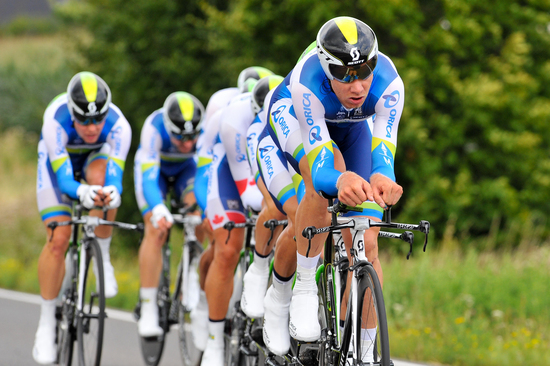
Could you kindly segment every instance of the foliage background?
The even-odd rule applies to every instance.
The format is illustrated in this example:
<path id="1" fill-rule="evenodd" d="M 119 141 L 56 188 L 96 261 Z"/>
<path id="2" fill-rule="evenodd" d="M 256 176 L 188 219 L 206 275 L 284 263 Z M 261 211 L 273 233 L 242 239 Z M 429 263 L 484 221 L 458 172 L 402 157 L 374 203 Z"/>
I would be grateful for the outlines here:
<path id="1" fill-rule="evenodd" d="M 131 6 L 121 0 L 74 1 L 57 9 L 70 43 L 81 57 L 71 64 L 74 70 L 89 69 L 102 75 L 110 83 L 115 99 L 137 132 L 148 114 L 159 106 L 171 91 L 179 89 L 190 91 L 205 103 L 214 91 L 234 84 L 239 71 L 250 65 L 263 65 L 282 75 L 288 74 L 303 49 L 315 38 L 318 28 L 327 20 L 338 15 L 350 15 L 366 21 L 378 34 L 380 50 L 391 57 L 405 82 L 406 100 L 400 127 L 396 167 L 398 180 L 405 188 L 404 197 L 396 209 L 401 220 L 429 219 L 438 238 L 448 232 L 483 248 L 488 244 L 475 238 L 492 236 L 489 246 L 515 246 L 522 240 L 539 240 L 547 235 L 549 225 L 545 219 L 550 213 L 550 160 L 548 155 L 550 136 L 550 33 L 550 2 L 541 0 L 488 2 L 480 0 L 397 1 L 365 0 L 344 0 L 339 2 L 246 0 L 133 1 Z M 126 188 L 131 188 L 131 174 L 127 174 Z M 526 229 L 539 226 L 539 232 Z"/>

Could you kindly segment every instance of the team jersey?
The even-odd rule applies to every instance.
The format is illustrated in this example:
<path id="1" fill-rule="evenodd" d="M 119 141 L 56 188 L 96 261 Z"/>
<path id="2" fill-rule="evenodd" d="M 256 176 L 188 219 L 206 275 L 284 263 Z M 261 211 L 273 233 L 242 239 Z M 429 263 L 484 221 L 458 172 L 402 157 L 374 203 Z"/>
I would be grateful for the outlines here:
<path id="1" fill-rule="evenodd" d="M 172 142 L 163 122 L 163 108 L 157 110 L 147 117 L 141 131 L 140 144 L 136 154 L 135 162 L 139 162 L 143 192 L 146 201 L 149 208 L 155 207 L 158 204 L 163 203 L 163 195 L 159 186 L 159 175 L 161 174 L 166 177 L 173 177 L 178 175 L 183 171 L 187 169 L 191 169 L 195 172 L 195 150 L 185 153 L 180 152 Z"/>
<path id="2" fill-rule="evenodd" d="M 374 71 L 371 87 L 364 103 L 360 108 L 352 109 L 345 108 L 332 90 L 329 80 L 323 70 L 315 50 L 312 50 L 301 59 L 277 89 L 270 103 L 270 107 L 280 99 L 292 98 L 291 110 L 286 112 L 296 117 L 299 122 L 304 148 L 309 164 L 315 189 L 337 196 L 336 182 L 341 173 L 334 168 L 334 154 L 332 140 L 338 145 L 338 139 L 345 139 L 344 133 L 346 128 L 355 123 L 368 123 L 373 140 L 367 143 L 371 145 L 370 174 L 380 173 L 395 181 L 394 160 L 397 141 L 397 128 L 402 113 L 404 101 L 404 85 L 393 63 L 386 55 L 379 53 L 377 66 Z M 289 105 L 282 105 L 277 109 L 270 108 L 270 123 L 281 124 L 279 117 Z"/>
<path id="3" fill-rule="evenodd" d="M 105 122 L 98 140 L 93 144 L 85 143 L 77 133 L 67 105 L 68 100 L 67 93 L 59 95 L 49 104 L 44 113 L 42 130 L 40 139 L 44 142 L 49 160 L 58 185 L 61 192 L 74 199 L 78 198 L 76 192 L 81 183 L 76 181 L 74 177 L 74 171 L 81 171 L 89 154 L 93 151 L 100 150 L 105 143 L 110 147 L 107 158 L 107 166 L 104 186 L 113 185 L 122 193 L 122 180 L 125 163 L 131 142 L 131 128 L 128 122 L 118 107 L 111 103 Z"/>

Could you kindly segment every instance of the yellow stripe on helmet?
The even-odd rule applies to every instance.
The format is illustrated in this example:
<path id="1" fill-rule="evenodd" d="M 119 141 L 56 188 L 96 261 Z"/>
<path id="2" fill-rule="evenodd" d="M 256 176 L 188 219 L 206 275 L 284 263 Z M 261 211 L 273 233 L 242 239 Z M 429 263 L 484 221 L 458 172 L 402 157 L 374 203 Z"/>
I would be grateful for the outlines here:
<path id="1" fill-rule="evenodd" d="M 260 79 L 267 76 L 273 75 L 273 72 L 263 67 L 262 67 L 256 66 L 258 67 L 255 67 L 256 72 L 257 72 Z"/>
<path id="2" fill-rule="evenodd" d="M 273 89 L 274 88 L 280 84 L 284 79 L 282 76 L 274 75 L 269 78 L 269 90 Z"/>
<path id="3" fill-rule="evenodd" d="M 354 20 L 350 18 L 344 17 L 334 19 L 336 24 L 350 45 L 351 44 L 356 44 L 358 39 L 358 35 L 357 26 Z"/>
<path id="4" fill-rule="evenodd" d="M 86 97 L 88 102 L 95 102 L 97 97 L 98 85 L 97 80 L 94 74 L 90 72 L 82 72 L 80 75 L 81 84 Z"/>
<path id="5" fill-rule="evenodd" d="M 194 102 L 190 95 L 187 93 L 182 92 L 177 94 L 177 99 L 180 109 L 185 121 L 191 121 L 193 118 L 194 113 L 195 109 L 194 106 Z"/>

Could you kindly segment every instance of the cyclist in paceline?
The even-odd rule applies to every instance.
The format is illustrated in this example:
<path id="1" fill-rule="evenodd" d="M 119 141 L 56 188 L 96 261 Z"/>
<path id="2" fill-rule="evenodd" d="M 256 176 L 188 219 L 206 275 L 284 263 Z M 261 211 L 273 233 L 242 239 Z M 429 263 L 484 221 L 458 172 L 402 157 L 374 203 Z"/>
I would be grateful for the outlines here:
<path id="1" fill-rule="evenodd" d="M 141 336 L 146 337 L 161 335 L 164 330 L 159 326 L 157 296 L 157 291 L 162 265 L 161 249 L 166 240 L 167 233 L 173 222 L 173 217 L 164 202 L 166 195 L 169 181 L 173 180 L 175 198 L 187 205 L 195 204 L 193 185 L 196 171 L 195 146 L 205 108 L 198 99 L 189 93 L 179 91 L 171 94 L 167 97 L 162 108 L 155 111 L 147 117 L 141 131 L 140 145 L 136 153 L 134 164 L 134 178 L 136 199 L 145 223 L 145 232 L 139 251 L 141 315 L 138 324 L 138 331 Z"/>
<path id="2" fill-rule="evenodd" d="M 228 87 L 215 92 L 210 98 L 206 107 L 205 117 L 197 143 L 197 172 L 195 178 L 195 196 L 201 209 L 206 213 L 207 191 L 213 154 L 213 147 L 219 140 L 220 123 L 224 108 L 229 104 L 232 99 L 244 91 L 248 91 L 248 83 L 273 73 L 269 70 L 258 66 L 250 66 L 240 72 L 237 81 L 237 87 Z M 204 351 L 209 333 L 208 329 L 209 311 L 204 289 L 208 270 L 214 255 L 213 244 L 201 256 L 199 269 L 201 291 L 198 304 L 192 310 L 190 314 L 193 326 L 192 331 L 194 344 L 199 350 Z M 211 228 L 207 217 L 208 228 Z"/>
<path id="3" fill-rule="evenodd" d="M 281 233 L 281 228 L 273 233 L 273 237 L 270 243 L 265 240 L 256 240 L 254 259 L 243 279 L 243 290 L 241 298 L 241 308 L 246 315 L 251 318 L 260 318 L 264 316 L 264 308 L 263 304 L 269 278 L 269 260 L 274 244 L 276 243 L 274 258 L 273 281 L 278 281 L 282 278 L 284 283 L 287 277 L 293 277 L 296 265 L 295 255 L 296 247 L 293 237 L 294 233 L 293 221 L 298 202 L 296 193 L 303 184 L 300 176 L 295 173 L 289 165 L 284 165 L 280 151 L 273 142 L 271 136 L 264 131 L 267 121 L 267 114 L 264 108 L 264 100 L 269 100 L 276 86 L 282 82 L 282 77 L 274 75 L 260 80 L 254 88 L 252 94 L 253 108 L 256 114 L 255 122 L 248 128 L 248 150 L 250 165 L 258 186 L 262 192 L 265 204 L 258 218 L 256 229 L 265 229 L 263 223 L 269 219 L 282 220 L 287 219 L 288 225 Z"/>
<path id="4" fill-rule="evenodd" d="M 292 291 L 290 305 L 286 301 L 291 295 L 284 293 L 276 293 L 265 298 L 264 340 L 273 352 L 282 353 L 287 352 L 289 333 L 293 338 L 303 341 L 316 341 L 320 336 L 320 327 L 317 317 L 318 303 L 315 272 L 325 237 L 317 234 L 311 242 L 311 247 L 301 234 L 304 228 L 313 225 L 320 228 L 329 224 L 329 216 L 326 212 L 327 201 L 320 196 L 319 191 L 337 197 L 342 202 L 351 206 L 360 205 L 363 209 L 363 215 L 379 221 L 382 217 L 383 210 L 398 201 L 402 194 L 402 187 L 395 182 L 394 161 L 397 139 L 397 128 L 402 113 L 404 98 L 404 85 L 390 59 L 379 51 L 376 37 L 371 28 L 361 21 L 350 17 L 339 17 L 330 20 L 322 26 L 317 35 L 316 50 L 306 54 L 276 90 L 269 104 L 270 123 L 279 132 L 284 125 L 290 135 L 299 127 L 305 153 L 297 168 L 304 180 L 306 191 L 296 213 L 297 265 L 296 283 Z M 366 254 L 382 280 L 382 271 L 378 258 L 377 229 L 369 229 L 364 238 Z M 296 164 L 287 143 L 287 149 L 282 148 L 290 163 Z M 343 231 L 344 238 L 349 246 L 351 242 L 349 231 Z"/>
<path id="5" fill-rule="evenodd" d="M 38 146 L 37 201 L 40 214 L 45 225 L 53 221 L 66 221 L 71 219 L 71 199 L 79 199 L 84 207 L 91 209 L 95 206 L 108 206 L 107 218 L 111 221 L 115 219 L 117 209 L 121 204 L 122 179 L 125 162 L 131 141 L 131 127 L 121 111 L 111 101 L 111 92 L 104 80 L 91 72 L 80 72 L 73 77 L 69 83 L 67 92 L 56 97 L 48 106 L 45 112 L 41 136 Z M 38 261 L 38 276 L 42 301 L 40 318 L 33 350 L 33 356 L 36 362 L 43 364 L 53 363 L 56 359 L 55 331 L 56 323 L 55 315 L 56 303 L 65 272 L 65 253 L 68 247 L 72 226 L 57 227 L 52 237 L 51 230 L 47 228 L 47 241 Z M 109 250 L 112 232 L 112 227 L 100 226 L 95 231 L 101 250 L 104 263 L 105 281 L 105 297 L 114 297 L 118 290 L 113 268 L 110 262 Z M 100 210 L 91 210 L 89 215 L 101 217 L 104 213 Z M 86 184 L 75 180 L 75 173 L 80 173 Z"/>
<path id="6" fill-rule="evenodd" d="M 227 161 L 236 155 L 228 151 L 239 150 L 237 139 L 241 138 L 246 142 L 246 136 L 239 136 L 228 133 L 224 134 L 224 130 L 231 125 L 240 125 L 241 121 L 248 121 L 249 125 L 254 117 L 251 108 L 251 95 L 250 91 L 258 78 L 252 77 L 245 81 L 241 90 L 242 94 L 236 96 L 230 102 L 220 113 L 219 126 L 219 134 L 212 149 L 212 161 L 209 172 L 206 213 L 214 233 L 214 255 L 206 277 L 205 290 L 208 303 L 209 321 L 208 326 L 209 336 L 201 362 L 203 366 L 218 365 L 222 366 L 224 362 L 224 338 L 225 318 L 229 308 L 229 303 L 233 290 L 233 277 L 235 268 L 238 262 L 244 239 L 244 229 L 238 228 L 231 231 L 231 236 L 223 226 L 228 221 L 239 223 L 245 222 L 245 207 L 249 207 L 258 212 L 261 208 L 262 196 L 256 185 L 252 176 L 234 176 Z M 246 145 L 241 149 L 242 157 L 246 160 Z"/>

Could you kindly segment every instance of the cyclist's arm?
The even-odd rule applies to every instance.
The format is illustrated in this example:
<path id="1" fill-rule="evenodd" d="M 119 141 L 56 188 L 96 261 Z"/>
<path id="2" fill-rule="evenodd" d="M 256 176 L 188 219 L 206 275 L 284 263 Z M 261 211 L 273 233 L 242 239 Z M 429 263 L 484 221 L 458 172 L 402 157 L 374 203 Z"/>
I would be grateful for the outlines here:
<path id="1" fill-rule="evenodd" d="M 53 171 L 55 174 L 61 193 L 66 194 L 73 199 L 78 199 L 77 190 L 81 184 L 74 180 L 73 169 L 70 157 L 67 151 L 66 146 L 68 142 L 68 136 L 65 130 L 59 122 L 53 118 L 49 118 L 48 113 L 45 113 L 44 122 L 42 129 L 42 137 L 45 143 Z"/>
<path id="2" fill-rule="evenodd" d="M 122 181 L 126 158 L 131 144 L 132 134 L 130 125 L 126 119 L 117 107 L 112 104 L 110 108 L 115 109 L 119 117 L 108 134 L 106 141 L 110 146 L 110 150 L 107 164 L 107 168 L 104 186 L 115 186 L 120 194 L 122 193 Z"/>
<path id="3" fill-rule="evenodd" d="M 158 182 L 160 171 L 160 156 L 162 145 L 162 139 L 161 135 L 155 126 L 150 122 L 151 118 L 149 117 L 146 121 L 142 129 L 140 139 L 139 159 L 140 163 L 140 168 L 142 176 L 142 185 L 144 197 L 147 202 L 148 206 L 152 208 L 163 202 L 162 194 Z"/>
<path id="4" fill-rule="evenodd" d="M 313 185 L 317 192 L 322 191 L 330 195 L 336 196 L 338 193 L 336 186 L 336 182 L 342 173 L 334 168 L 334 154 L 332 142 L 325 120 L 325 108 L 319 99 L 306 87 L 302 84 L 294 82 L 291 86 L 292 100 L 296 116 L 299 122 L 304 149 L 310 168 Z"/>
<path id="5" fill-rule="evenodd" d="M 397 76 L 388 86 L 382 94 L 384 96 L 379 99 L 375 106 L 376 117 L 373 124 L 372 155 L 372 171 L 371 176 L 378 173 L 383 175 L 395 181 L 394 164 L 395 153 L 396 151 L 398 127 L 404 104 L 404 85 L 401 78 Z"/>
<path id="6" fill-rule="evenodd" d="M 250 206 L 259 211 L 261 208 L 262 194 L 256 186 L 246 155 L 247 148 L 246 139 L 246 129 L 250 125 L 250 121 L 253 117 L 250 107 L 250 102 L 247 98 L 246 100 L 232 104 L 227 107 L 228 110 L 222 118 L 220 126 L 220 139 L 225 149 L 228 164 L 242 201 L 243 205 Z"/>

